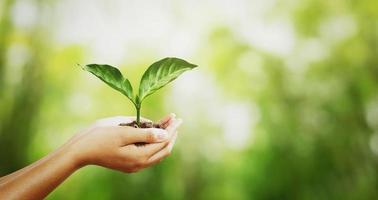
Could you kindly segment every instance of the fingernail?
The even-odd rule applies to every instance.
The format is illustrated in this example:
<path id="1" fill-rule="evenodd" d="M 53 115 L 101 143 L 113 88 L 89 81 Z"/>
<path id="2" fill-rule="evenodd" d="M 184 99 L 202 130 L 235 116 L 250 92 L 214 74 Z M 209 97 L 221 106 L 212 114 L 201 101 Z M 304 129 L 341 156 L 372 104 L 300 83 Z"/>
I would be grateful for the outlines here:
<path id="1" fill-rule="evenodd" d="M 174 117 L 175 119 L 176 115 L 175 113 L 171 113 L 170 115 L 173 119 Z"/>
<path id="2" fill-rule="evenodd" d="M 161 129 L 153 129 L 153 133 L 157 139 L 162 140 L 166 139 L 167 137 L 167 132 L 165 130 Z"/>

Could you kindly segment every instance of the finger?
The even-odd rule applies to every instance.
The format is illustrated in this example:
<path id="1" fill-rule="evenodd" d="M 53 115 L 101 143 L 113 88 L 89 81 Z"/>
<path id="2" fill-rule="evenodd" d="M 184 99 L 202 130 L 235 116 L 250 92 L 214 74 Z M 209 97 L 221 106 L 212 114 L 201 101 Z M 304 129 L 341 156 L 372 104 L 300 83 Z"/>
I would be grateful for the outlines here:
<path id="1" fill-rule="evenodd" d="M 177 137 L 178 132 L 176 131 L 171 141 L 167 146 L 168 150 L 171 152 L 175 144 Z"/>
<path id="2" fill-rule="evenodd" d="M 167 146 L 169 142 L 169 139 L 168 141 L 157 143 L 152 143 L 140 145 L 135 144 L 131 144 L 121 147 L 121 152 L 123 152 L 126 154 L 124 155 L 129 155 L 131 150 L 136 158 L 147 161 L 151 156 Z"/>
<path id="3" fill-rule="evenodd" d="M 177 118 L 171 118 L 171 119 L 162 124 L 159 125 L 164 129 L 165 129 Z"/>
<path id="4" fill-rule="evenodd" d="M 177 117 L 176 116 L 176 114 L 172 113 L 170 113 L 170 114 L 162 118 L 159 123 L 162 124 L 166 123 L 173 118 Z"/>
<path id="5" fill-rule="evenodd" d="M 169 139 L 169 136 L 167 131 L 163 129 L 153 128 L 149 128 L 143 129 L 128 127 L 124 127 L 118 126 L 120 127 L 116 127 L 121 135 L 121 136 L 123 140 L 123 145 L 131 144 L 140 142 L 147 143 L 154 143 L 161 142 L 165 141 Z"/>
<path id="6" fill-rule="evenodd" d="M 177 137 L 177 133 L 175 133 L 171 141 L 163 148 L 155 154 L 154 154 L 149 158 L 147 163 L 150 165 L 155 164 L 159 162 L 163 159 L 171 154 L 173 147 L 175 143 Z"/>
<path id="7" fill-rule="evenodd" d="M 167 132 L 171 134 L 172 134 L 177 131 L 175 130 L 182 124 L 183 120 L 179 118 L 180 119 L 174 119 L 172 123 L 170 124 L 169 125 L 165 130 L 169 131 Z"/>
<path id="8" fill-rule="evenodd" d="M 139 142 L 150 143 L 162 142 L 168 140 L 176 130 L 182 123 L 182 119 L 173 119 L 173 122 L 168 126 L 166 130 L 162 129 L 152 128 L 140 129 L 129 127 L 118 127 L 122 132 L 122 133 L 124 140 L 124 144 L 131 144 Z"/>
<path id="9" fill-rule="evenodd" d="M 159 124 L 164 128 L 166 128 L 168 125 L 172 120 L 173 119 L 175 119 L 176 115 L 173 113 L 170 114 L 166 116 L 162 119 L 160 120 Z"/>
<path id="10" fill-rule="evenodd" d="M 168 137 L 170 138 L 164 142 L 159 143 L 155 143 L 147 144 L 143 146 L 139 147 L 143 150 L 143 155 L 149 158 L 155 154 L 160 151 L 164 148 L 171 144 L 172 140 L 175 140 L 177 133 L 177 131 L 176 131 Z M 174 123 L 180 123 L 180 121 L 176 122 Z"/>
<path id="11" fill-rule="evenodd" d="M 151 157 L 153 155 L 165 148 L 169 143 L 169 141 L 164 142 L 158 143 L 147 144 L 143 146 L 139 147 L 142 151 L 141 155 L 142 153 L 147 159 Z"/>

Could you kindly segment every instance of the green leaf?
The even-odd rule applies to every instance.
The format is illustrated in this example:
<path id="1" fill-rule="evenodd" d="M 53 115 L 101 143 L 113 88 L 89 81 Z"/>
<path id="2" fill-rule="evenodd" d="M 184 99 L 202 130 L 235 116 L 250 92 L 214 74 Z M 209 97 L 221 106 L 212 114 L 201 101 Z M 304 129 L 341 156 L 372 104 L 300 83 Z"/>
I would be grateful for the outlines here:
<path id="1" fill-rule="evenodd" d="M 198 66 L 197 65 L 191 64 L 184 60 L 177 58 L 165 58 L 152 64 L 143 75 L 141 79 L 139 89 L 138 102 L 140 103 L 148 96 L 152 94 L 169 83 L 174 80 L 185 71 L 190 70 Z"/>
<path id="2" fill-rule="evenodd" d="M 89 64 L 82 68 L 85 70 L 92 73 L 100 79 L 111 87 L 117 90 L 123 94 L 127 97 L 134 103 L 135 103 L 133 97 L 133 89 L 128 79 L 124 77 L 118 69 L 109 65 L 93 64 Z"/>

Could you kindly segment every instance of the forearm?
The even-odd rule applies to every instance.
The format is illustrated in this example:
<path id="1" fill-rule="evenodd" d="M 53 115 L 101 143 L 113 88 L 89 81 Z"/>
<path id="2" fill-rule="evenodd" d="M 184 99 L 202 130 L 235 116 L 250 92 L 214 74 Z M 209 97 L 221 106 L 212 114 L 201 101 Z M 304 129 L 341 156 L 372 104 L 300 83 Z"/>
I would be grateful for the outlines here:
<path id="1" fill-rule="evenodd" d="M 77 170 L 79 166 L 76 161 L 75 156 L 72 151 L 69 150 L 69 145 L 65 145 L 35 163 L 16 172 L 0 179 L 0 199 L 42 199 L 46 196 L 69 176 L 76 170 Z"/>

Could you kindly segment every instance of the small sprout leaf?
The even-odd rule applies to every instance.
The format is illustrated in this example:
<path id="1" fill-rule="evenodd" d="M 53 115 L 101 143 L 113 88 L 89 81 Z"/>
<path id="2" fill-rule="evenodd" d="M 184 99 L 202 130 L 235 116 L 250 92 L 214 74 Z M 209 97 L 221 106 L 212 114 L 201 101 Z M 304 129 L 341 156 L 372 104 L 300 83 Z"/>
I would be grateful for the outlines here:
<path id="1" fill-rule="evenodd" d="M 139 89 L 139 94 L 138 96 L 140 103 L 148 96 L 152 94 L 169 83 L 174 80 L 185 71 L 190 70 L 198 66 L 197 65 L 191 64 L 184 60 L 178 58 L 174 58 L 168 57 L 170 58 L 165 58 L 152 64 L 143 75 L 140 82 Z"/>
<path id="2" fill-rule="evenodd" d="M 108 85 L 113 88 L 117 90 L 123 94 L 135 103 L 133 99 L 133 89 L 128 79 L 124 77 L 118 69 L 109 65 L 95 64 L 88 64 L 90 65 L 86 65 L 83 69 L 90 72 L 100 79 Z"/>

